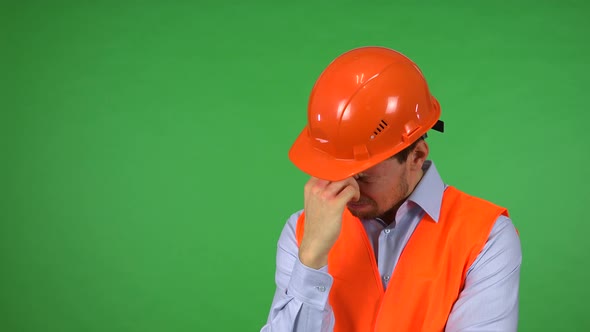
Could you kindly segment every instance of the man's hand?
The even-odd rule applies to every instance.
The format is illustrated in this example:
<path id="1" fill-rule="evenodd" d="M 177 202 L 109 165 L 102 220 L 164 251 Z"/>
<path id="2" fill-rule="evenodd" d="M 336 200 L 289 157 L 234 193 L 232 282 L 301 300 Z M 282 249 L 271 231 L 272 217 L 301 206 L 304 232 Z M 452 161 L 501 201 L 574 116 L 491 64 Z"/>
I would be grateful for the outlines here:
<path id="1" fill-rule="evenodd" d="M 305 224 L 303 237 L 299 250 L 299 258 L 302 263 L 307 266 L 315 269 L 319 269 L 327 264 L 328 254 L 340 234 L 342 219 L 342 215 L 346 206 L 349 201 L 355 201 L 359 199 L 360 195 L 358 183 L 352 178 L 348 178 L 344 180 L 336 182 L 332 182 L 312 177 L 306 184 L 304 190 L 304 202 Z"/>

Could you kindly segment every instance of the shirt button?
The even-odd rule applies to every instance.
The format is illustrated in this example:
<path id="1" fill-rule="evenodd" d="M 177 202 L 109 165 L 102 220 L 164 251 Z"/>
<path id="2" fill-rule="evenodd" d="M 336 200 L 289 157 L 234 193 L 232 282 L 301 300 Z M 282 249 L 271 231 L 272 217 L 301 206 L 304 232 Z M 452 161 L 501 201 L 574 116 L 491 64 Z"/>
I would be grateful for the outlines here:
<path id="1" fill-rule="evenodd" d="M 324 292 L 326 291 L 326 287 L 324 286 L 316 286 L 315 288 L 320 292 Z"/>
<path id="2" fill-rule="evenodd" d="M 390 229 L 386 229 L 384 230 L 385 234 L 386 234 L 390 233 Z"/>
<path id="3" fill-rule="evenodd" d="M 388 282 L 390 280 L 390 276 L 388 275 L 386 275 L 383 277 L 384 281 Z"/>

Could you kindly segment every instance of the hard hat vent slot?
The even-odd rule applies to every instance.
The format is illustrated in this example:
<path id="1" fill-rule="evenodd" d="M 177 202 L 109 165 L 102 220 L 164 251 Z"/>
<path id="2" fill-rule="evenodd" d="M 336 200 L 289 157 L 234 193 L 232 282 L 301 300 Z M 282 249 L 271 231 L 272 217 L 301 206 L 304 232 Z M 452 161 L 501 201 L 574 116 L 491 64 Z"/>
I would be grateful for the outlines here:
<path id="1" fill-rule="evenodd" d="M 388 127 L 388 124 L 383 120 L 381 120 L 381 121 L 374 131 L 372 136 L 371 134 L 371 139 L 373 139 L 382 132 Z"/>

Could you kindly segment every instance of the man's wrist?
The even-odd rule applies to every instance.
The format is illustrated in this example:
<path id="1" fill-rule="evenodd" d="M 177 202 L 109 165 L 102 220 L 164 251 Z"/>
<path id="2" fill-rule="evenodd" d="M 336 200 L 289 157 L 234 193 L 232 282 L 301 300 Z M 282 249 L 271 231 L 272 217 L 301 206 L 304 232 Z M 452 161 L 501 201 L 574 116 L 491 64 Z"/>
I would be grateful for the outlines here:
<path id="1" fill-rule="evenodd" d="M 300 251 L 299 254 L 299 259 L 302 264 L 310 268 L 316 269 L 317 270 L 327 265 L 328 261 L 328 256 L 327 254 L 321 255 L 323 254 L 317 255 L 319 254 L 310 253 L 307 251 Z"/>

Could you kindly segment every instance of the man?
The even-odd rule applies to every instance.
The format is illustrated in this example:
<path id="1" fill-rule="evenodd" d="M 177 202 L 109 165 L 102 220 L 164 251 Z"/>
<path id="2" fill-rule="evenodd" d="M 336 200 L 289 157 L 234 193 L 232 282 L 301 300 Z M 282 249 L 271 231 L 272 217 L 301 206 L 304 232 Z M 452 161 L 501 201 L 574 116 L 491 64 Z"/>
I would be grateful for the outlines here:
<path id="1" fill-rule="evenodd" d="M 431 94 L 421 71 L 411 60 L 396 51 L 379 47 L 365 47 L 349 51 L 336 58 L 323 72 L 314 86 L 308 105 L 308 124 L 292 146 L 289 155 L 295 165 L 311 176 L 304 189 L 304 209 L 289 217 L 278 242 L 276 277 L 277 286 L 267 323 L 261 331 L 412 331 L 516 331 L 518 316 L 518 298 L 521 252 L 519 237 L 505 209 L 482 199 L 471 196 L 443 182 L 432 161 L 428 160 L 429 148 L 425 138 L 429 129 L 443 131 L 439 103 Z"/>

